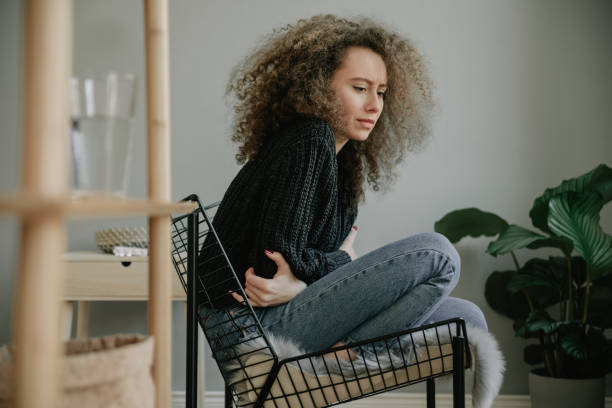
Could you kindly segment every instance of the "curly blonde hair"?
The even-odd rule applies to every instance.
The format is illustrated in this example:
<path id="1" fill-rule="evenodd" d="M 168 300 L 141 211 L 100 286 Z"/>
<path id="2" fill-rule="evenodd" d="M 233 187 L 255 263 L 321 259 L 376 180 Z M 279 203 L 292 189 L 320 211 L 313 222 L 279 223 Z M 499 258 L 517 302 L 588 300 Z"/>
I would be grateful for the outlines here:
<path id="1" fill-rule="evenodd" d="M 398 34 L 385 28 L 371 19 L 362 17 L 353 21 L 327 14 L 314 16 L 275 30 L 263 39 L 263 43 L 241 61 L 232 71 L 226 90 L 226 97 L 234 94 L 234 117 L 232 140 L 240 144 L 236 159 L 239 165 L 255 158 L 261 147 L 279 128 L 300 115 L 317 117 L 326 120 L 334 131 L 342 130 L 342 106 L 330 87 L 331 78 L 344 59 L 348 47 L 356 46 L 369 48 L 381 56 L 387 68 L 388 89 L 384 97 L 384 107 L 377 123 L 366 141 L 360 142 L 349 140 L 338 154 L 341 202 L 346 209 L 364 200 L 364 186 L 366 179 L 374 191 L 388 190 L 395 178 L 394 166 L 403 161 L 407 152 L 418 150 L 430 134 L 430 116 L 433 105 L 431 81 L 427 73 L 424 60 L 409 41 Z"/>

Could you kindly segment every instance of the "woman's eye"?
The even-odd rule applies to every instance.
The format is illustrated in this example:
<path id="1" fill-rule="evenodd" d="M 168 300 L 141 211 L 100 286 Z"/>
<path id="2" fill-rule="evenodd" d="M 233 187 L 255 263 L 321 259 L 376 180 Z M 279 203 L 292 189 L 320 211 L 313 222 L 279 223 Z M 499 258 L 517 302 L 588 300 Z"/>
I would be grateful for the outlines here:
<path id="1" fill-rule="evenodd" d="M 360 92 L 366 91 L 366 88 L 363 87 L 353 86 L 353 88 Z"/>
<path id="2" fill-rule="evenodd" d="M 387 92 L 378 92 L 378 94 L 379 96 L 384 98 L 386 93 Z"/>

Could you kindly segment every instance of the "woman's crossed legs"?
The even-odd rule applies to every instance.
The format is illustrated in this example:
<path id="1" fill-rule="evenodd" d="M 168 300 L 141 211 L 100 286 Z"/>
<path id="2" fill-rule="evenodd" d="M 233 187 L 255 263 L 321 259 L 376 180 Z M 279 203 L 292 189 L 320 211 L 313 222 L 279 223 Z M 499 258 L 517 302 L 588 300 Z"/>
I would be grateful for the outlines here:
<path id="1" fill-rule="evenodd" d="M 255 309 L 264 330 L 277 336 L 287 338 L 300 345 L 305 352 L 319 351 L 336 344 L 360 341 L 417 326 L 453 317 L 463 317 L 459 312 L 454 316 L 446 316 L 454 312 L 453 307 L 477 307 L 470 302 L 447 296 L 457 284 L 460 273 L 460 258 L 452 244 L 439 233 L 424 233 L 405 238 L 376 249 L 337 269 L 309 286 L 288 303 L 273 307 Z"/>

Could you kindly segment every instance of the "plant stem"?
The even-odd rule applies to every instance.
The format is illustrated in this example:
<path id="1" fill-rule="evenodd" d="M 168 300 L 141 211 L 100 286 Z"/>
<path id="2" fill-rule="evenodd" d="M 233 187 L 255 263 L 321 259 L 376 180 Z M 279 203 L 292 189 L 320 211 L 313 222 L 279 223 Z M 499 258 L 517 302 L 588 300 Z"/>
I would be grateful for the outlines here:
<path id="1" fill-rule="evenodd" d="M 535 310 L 532 302 L 526 290 L 524 289 L 520 291 L 525 295 L 523 296 L 525 296 L 529 306 L 531 312 L 533 312 Z M 520 267 L 518 263 L 517 259 L 514 253 L 514 251 L 510 251 L 511 254 L 515 264 L 518 273 L 520 271 Z"/>
<path id="2" fill-rule="evenodd" d="M 529 307 L 531 312 L 534 312 L 535 309 L 533 304 L 529 296 L 525 290 L 524 289 L 520 291 L 525 295 Z"/>
<path id="3" fill-rule="evenodd" d="M 514 252 L 515 251 L 510 251 L 510 253 L 512 257 L 517 270 L 518 271 L 520 271 L 520 267 L 518 261 Z"/>
<path id="4" fill-rule="evenodd" d="M 590 277 L 590 266 L 587 262 L 586 267 L 586 280 L 585 297 L 583 313 L 582 324 L 586 324 L 588 313 L 588 308 L 590 297 L 590 288 L 591 284 Z"/>
<path id="5" fill-rule="evenodd" d="M 545 365 L 548 373 L 550 377 L 554 377 L 554 370 L 555 372 L 549 353 L 551 352 L 547 349 L 547 345 L 545 340 L 543 339 L 545 338 L 541 331 L 540 330 L 539 335 L 540 343 L 542 346 L 544 350 Z"/>
<path id="6" fill-rule="evenodd" d="M 550 352 L 547 348 L 547 345 L 543 333 L 539 330 L 538 335 L 540 344 L 544 350 L 545 366 L 550 377 L 553 377 L 554 368 L 550 356 Z M 531 313 L 535 310 L 532 302 L 529 296 L 525 290 L 521 290 L 521 293 L 523 293 L 528 303 Z"/>
<path id="7" fill-rule="evenodd" d="M 551 359 L 550 352 L 547 348 L 547 346 L 543 335 L 541 331 L 539 334 L 540 345 L 541 344 L 544 350 L 545 365 L 549 376 L 553 377 L 555 372 Z M 521 290 L 525 297 L 528 303 L 530 311 L 534 312 L 535 309 L 532 301 L 526 291 L 527 290 Z M 520 271 L 520 267 L 514 251 L 510 251 L 510 253 L 514 262 L 517 272 Z"/>
<path id="8" fill-rule="evenodd" d="M 526 290 L 521 290 L 521 291 L 524 295 L 526 297 L 531 313 L 535 310 L 534 306 Z M 520 272 L 520 267 L 514 251 L 510 251 L 510 253 L 512 257 L 516 267 L 517 272 Z"/>
<path id="9" fill-rule="evenodd" d="M 561 362 L 559 355 L 559 346 L 558 348 L 559 340 L 559 336 L 557 335 L 556 341 L 554 347 L 553 354 L 555 362 L 556 369 L 555 370 L 555 375 L 559 377 L 563 377 L 563 372 Z"/>
<path id="10" fill-rule="evenodd" d="M 569 255 L 565 255 L 567 261 L 568 271 L 567 275 L 568 279 L 568 296 L 566 306 L 566 314 L 567 320 L 573 320 L 574 316 L 573 311 L 574 311 L 573 302 L 573 285 L 572 272 L 571 259 Z"/>

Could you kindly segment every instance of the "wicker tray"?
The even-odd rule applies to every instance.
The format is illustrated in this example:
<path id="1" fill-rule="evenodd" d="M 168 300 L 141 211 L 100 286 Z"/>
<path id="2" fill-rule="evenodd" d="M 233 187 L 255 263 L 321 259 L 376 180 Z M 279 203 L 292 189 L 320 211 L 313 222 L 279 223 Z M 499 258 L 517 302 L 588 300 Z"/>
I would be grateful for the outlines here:
<path id="1" fill-rule="evenodd" d="M 113 247 L 120 246 L 142 248 L 148 248 L 149 239 L 147 229 L 144 227 L 125 227 L 123 228 L 113 228 L 101 230 L 95 232 L 95 239 L 98 247 L 105 253 L 113 253 Z"/>

